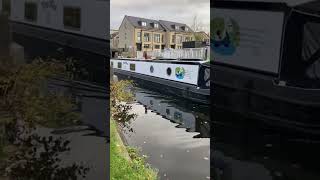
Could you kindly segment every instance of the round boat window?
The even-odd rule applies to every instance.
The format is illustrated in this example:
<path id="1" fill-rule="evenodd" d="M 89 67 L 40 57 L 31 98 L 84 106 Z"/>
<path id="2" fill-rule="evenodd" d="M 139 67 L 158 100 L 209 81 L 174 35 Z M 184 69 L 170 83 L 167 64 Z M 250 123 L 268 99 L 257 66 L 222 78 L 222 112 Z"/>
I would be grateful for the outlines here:
<path id="1" fill-rule="evenodd" d="M 167 69 L 167 75 L 170 76 L 172 72 L 171 68 L 169 66 Z"/>
<path id="2" fill-rule="evenodd" d="M 154 72 L 154 68 L 151 64 L 150 68 L 150 72 L 153 73 Z"/>

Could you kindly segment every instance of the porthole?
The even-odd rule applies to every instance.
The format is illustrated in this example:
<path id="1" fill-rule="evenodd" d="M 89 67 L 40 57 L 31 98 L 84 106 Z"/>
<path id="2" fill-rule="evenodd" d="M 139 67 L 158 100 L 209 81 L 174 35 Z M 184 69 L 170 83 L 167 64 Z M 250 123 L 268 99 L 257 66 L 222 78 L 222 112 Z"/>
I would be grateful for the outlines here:
<path id="1" fill-rule="evenodd" d="M 154 68 L 151 64 L 150 68 L 150 72 L 153 73 L 154 72 Z"/>
<path id="2" fill-rule="evenodd" d="M 172 70 L 169 66 L 167 69 L 167 75 L 170 76 L 172 72 Z"/>
<path id="3" fill-rule="evenodd" d="M 120 62 L 118 62 L 118 68 L 121 69 L 122 67 L 122 63 Z"/>

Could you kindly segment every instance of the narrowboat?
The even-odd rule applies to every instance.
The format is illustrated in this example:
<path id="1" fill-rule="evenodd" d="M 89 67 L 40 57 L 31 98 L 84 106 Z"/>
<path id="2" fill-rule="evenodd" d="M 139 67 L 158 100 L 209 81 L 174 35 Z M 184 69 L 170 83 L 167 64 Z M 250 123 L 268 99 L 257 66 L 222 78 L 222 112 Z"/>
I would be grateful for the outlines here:
<path id="1" fill-rule="evenodd" d="M 218 0 L 211 6 L 211 48 L 213 61 L 211 66 L 214 77 L 212 81 L 214 92 L 213 104 L 216 108 L 231 111 L 247 117 L 258 119 L 270 123 L 311 133 L 320 134 L 319 128 L 320 106 L 320 15 L 320 1 L 259 0 L 236 0 L 226 1 Z"/>
<path id="2" fill-rule="evenodd" d="M 64 47 L 68 47 L 105 56 L 109 54 L 107 46 L 109 45 L 108 38 L 109 14 L 109 1 L 105 0 L 94 0 L 90 1 L 86 0 L 10 0 L 0 0 L 0 11 L 8 14 L 12 33 L 49 42 L 56 43 Z"/>
<path id="3" fill-rule="evenodd" d="M 114 74 L 121 78 L 131 78 L 138 81 L 135 82 L 140 86 L 153 89 L 160 92 L 165 93 L 176 95 L 192 100 L 202 103 L 208 104 L 210 101 L 210 67 L 207 61 L 204 61 L 200 59 L 162 59 L 154 60 L 119 58 L 121 59 L 111 59 L 110 66 L 113 70 Z"/>

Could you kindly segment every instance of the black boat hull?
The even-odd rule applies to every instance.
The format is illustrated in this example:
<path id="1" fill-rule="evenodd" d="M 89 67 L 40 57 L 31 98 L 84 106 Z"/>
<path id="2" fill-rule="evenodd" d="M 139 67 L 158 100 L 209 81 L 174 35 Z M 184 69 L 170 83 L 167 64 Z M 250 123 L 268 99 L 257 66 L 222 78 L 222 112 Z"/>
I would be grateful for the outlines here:
<path id="1" fill-rule="evenodd" d="M 134 81 L 137 86 L 145 88 L 154 90 L 165 94 L 174 95 L 188 99 L 199 103 L 208 104 L 210 103 L 210 89 L 200 89 L 193 85 L 188 84 L 169 80 L 150 76 L 145 75 L 127 71 L 117 69 L 113 69 L 113 73 L 120 79 L 130 79 Z"/>
<path id="2" fill-rule="evenodd" d="M 320 114 L 320 89 L 306 89 L 277 84 L 274 76 L 263 75 L 256 73 L 226 68 L 227 67 L 214 66 L 213 69 L 215 76 L 213 82 L 214 97 L 213 104 L 216 108 L 224 109 L 230 111 L 252 118 L 266 121 L 267 122 L 281 126 L 294 128 L 298 130 L 320 134 L 320 124 L 319 120 Z"/>

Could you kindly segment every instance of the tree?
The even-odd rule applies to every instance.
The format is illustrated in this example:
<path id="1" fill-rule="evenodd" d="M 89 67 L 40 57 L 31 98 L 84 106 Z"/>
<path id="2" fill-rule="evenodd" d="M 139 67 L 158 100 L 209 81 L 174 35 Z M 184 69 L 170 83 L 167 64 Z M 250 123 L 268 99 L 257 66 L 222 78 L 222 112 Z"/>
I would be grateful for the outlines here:
<path id="1" fill-rule="evenodd" d="M 193 21 L 192 26 L 191 26 L 194 32 L 203 31 L 204 30 L 204 26 L 203 22 L 198 20 L 198 16 L 196 15 L 193 16 Z"/>

